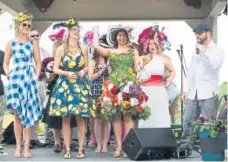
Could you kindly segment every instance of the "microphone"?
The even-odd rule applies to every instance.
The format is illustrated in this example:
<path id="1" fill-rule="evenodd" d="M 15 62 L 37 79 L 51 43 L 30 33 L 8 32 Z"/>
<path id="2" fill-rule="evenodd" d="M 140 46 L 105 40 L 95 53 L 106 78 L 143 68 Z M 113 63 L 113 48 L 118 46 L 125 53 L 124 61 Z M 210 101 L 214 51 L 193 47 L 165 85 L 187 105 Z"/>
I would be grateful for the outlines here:
<path id="1" fill-rule="evenodd" d="M 200 51 L 198 46 L 200 45 L 196 44 L 196 54 L 199 55 Z"/>
<path id="2" fill-rule="evenodd" d="M 183 52 L 183 45 L 181 43 L 180 48 L 181 52 Z"/>

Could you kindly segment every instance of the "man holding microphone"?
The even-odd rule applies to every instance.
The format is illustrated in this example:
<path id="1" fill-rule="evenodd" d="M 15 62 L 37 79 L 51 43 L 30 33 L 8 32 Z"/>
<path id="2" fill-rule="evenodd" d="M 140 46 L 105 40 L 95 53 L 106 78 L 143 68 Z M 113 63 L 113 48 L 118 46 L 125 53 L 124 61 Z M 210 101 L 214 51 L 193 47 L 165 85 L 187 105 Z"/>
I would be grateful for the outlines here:
<path id="1" fill-rule="evenodd" d="M 217 114 L 218 100 L 218 96 L 219 72 L 221 68 L 224 61 L 225 57 L 224 51 L 212 40 L 212 33 L 208 25 L 201 24 L 196 27 L 194 31 L 196 35 L 197 40 L 197 44 L 196 51 L 193 53 L 187 75 L 185 89 L 182 95 L 182 99 L 186 102 L 183 119 L 183 129 L 182 133 L 181 140 L 180 150 L 184 151 L 187 150 L 189 155 L 191 155 L 191 151 L 192 149 L 190 139 L 193 129 L 193 122 L 201 115 L 207 120 L 215 119 Z"/>

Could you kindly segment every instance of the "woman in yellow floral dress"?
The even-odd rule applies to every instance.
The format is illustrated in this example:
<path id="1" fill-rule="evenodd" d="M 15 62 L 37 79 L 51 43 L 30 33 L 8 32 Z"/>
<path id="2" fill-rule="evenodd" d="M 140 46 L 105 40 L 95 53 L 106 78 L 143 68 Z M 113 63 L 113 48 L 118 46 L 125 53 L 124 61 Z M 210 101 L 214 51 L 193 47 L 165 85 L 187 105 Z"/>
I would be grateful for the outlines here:
<path id="1" fill-rule="evenodd" d="M 79 43 L 80 33 L 78 23 L 74 19 L 70 19 L 65 25 L 67 26 L 69 30 L 67 39 L 66 39 L 64 44 L 58 48 L 55 57 L 53 70 L 59 77 L 55 86 L 52 93 L 49 115 L 54 116 L 63 116 L 63 132 L 64 142 L 66 146 L 66 152 L 64 156 L 65 159 L 71 159 L 70 143 L 71 139 L 70 138 L 71 131 L 70 126 L 71 117 L 77 116 L 76 117 L 78 127 L 78 131 L 79 147 L 77 157 L 80 159 L 85 157 L 84 148 L 85 132 L 86 130 L 84 117 L 96 116 L 94 111 L 95 107 L 94 102 L 88 81 L 85 76 L 88 70 L 87 65 L 87 60 L 88 52 L 87 48 Z"/>
<path id="2" fill-rule="evenodd" d="M 111 48 L 104 48 L 98 45 L 98 27 L 94 27 L 94 46 L 99 53 L 103 56 L 109 58 L 110 66 L 111 66 L 111 70 L 110 74 L 108 78 L 108 81 L 118 86 L 122 83 L 124 79 L 131 82 L 135 82 L 136 81 L 136 77 L 134 73 L 134 72 L 138 65 L 138 57 L 139 59 L 138 51 L 130 46 L 129 45 L 129 38 L 128 31 L 124 28 L 120 26 L 110 28 L 110 34 L 107 34 L 109 38 L 107 41 L 112 45 Z M 119 157 L 122 155 L 122 151 L 121 128 L 122 119 L 121 118 L 121 114 L 123 114 L 123 118 L 125 126 L 125 134 L 127 135 L 130 130 L 130 129 L 134 127 L 134 123 L 132 117 L 129 113 L 120 113 L 124 111 L 122 107 L 114 117 L 113 120 L 113 124 L 116 142 L 116 149 L 113 155 L 115 157 Z M 123 155 L 126 156 L 126 154 Z"/>

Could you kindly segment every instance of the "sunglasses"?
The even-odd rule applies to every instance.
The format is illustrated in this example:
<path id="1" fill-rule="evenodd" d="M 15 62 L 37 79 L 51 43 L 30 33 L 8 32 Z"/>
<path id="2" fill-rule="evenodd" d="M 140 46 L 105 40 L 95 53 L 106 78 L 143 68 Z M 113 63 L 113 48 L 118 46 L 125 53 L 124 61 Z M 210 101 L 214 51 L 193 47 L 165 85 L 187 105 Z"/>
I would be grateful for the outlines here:
<path id="1" fill-rule="evenodd" d="M 31 24 L 29 24 L 23 23 L 22 26 L 24 27 L 31 28 Z"/>
<path id="2" fill-rule="evenodd" d="M 29 37 L 34 38 L 39 38 L 41 36 L 38 34 L 36 35 L 32 35 Z"/>
<path id="3" fill-rule="evenodd" d="M 195 33 L 199 35 L 200 35 L 204 33 L 208 32 L 208 30 L 203 30 Z"/>

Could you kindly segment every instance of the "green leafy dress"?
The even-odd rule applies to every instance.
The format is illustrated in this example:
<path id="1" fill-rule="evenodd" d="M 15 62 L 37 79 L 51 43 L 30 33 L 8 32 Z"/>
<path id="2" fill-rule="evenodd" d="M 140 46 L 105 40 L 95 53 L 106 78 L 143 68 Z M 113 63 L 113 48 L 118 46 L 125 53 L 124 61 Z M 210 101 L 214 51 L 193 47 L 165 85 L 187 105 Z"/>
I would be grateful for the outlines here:
<path id="1" fill-rule="evenodd" d="M 97 109 L 100 113 L 100 118 L 104 120 L 113 120 L 113 118 L 118 112 L 122 112 L 124 111 L 121 105 L 122 104 L 117 105 L 118 99 L 118 95 L 116 94 L 121 94 L 122 91 L 124 86 L 129 82 L 135 83 L 136 81 L 136 76 L 133 69 L 134 65 L 134 49 L 131 49 L 127 52 L 118 54 L 114 53 L 113 52 L 111 56 L 109 56 L 109 64 L 111 68 L 111 72 L 108 77 L 103 86 L 103 92 L 99 100 L 97 105 Z M 118 89 L 116 93 L 112 93 L 114 88 Z M 109 88 L 111 84 L 113 88 L 108 90 L 107 89 L 107 85 Z M 107 98 L 110 101 L 106 102 Z"/>
<path id="2" fill-rule="evenodd" d="M 134 50 L 132 49 L 125 53 L 117 54 L 113 53 L 109 58 L 109 63 L 111 67 L 111 73 L 108 78 L 109 81 L 118 86 L 121 86 L 121 83 L 123 83 L 123 81 L 130 81 L 135 82 L 136 80 L 136 76 L 133 71 L 134 63 Z"/>

